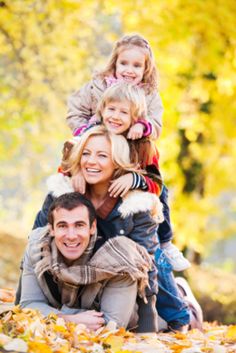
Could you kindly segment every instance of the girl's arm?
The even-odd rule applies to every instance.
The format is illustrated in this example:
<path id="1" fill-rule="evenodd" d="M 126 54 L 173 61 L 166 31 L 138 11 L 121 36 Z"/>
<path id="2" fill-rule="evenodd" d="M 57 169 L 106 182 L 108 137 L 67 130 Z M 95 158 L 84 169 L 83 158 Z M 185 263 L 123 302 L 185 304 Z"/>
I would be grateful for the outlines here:
<path id="1" fill-rule="evenodd" d="M 86 84 L 79 90 L 75 92 L 69 97 L 68 102 L 68 110 L 66 119 L 68 125 L 72 131 L 73 132 L 79 128 L 83 125 L 86 125 L 93 114 L 92 109 L 92 81 L 90 81 L 90 82 Z"/>
<path id="2" fill-rule="evenodd" d="M 148 120 L 152 123 L 152 139 L 156 139 L 160 136 L 162 128 L 162 123 L 163 105 L 160 96 L 158 92 L 154 92 L 154 93 L 147 96 L 146 95 L 147 105 L 147 116 Z"/>

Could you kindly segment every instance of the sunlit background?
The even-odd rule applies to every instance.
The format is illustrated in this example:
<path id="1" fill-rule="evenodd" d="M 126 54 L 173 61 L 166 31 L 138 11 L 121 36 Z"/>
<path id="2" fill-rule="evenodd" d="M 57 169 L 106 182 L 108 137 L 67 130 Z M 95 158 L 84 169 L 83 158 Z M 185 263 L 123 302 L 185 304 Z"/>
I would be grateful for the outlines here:
<path id="1" fill-rule="evenodd" d="M 0 129 L 1 133 L 0 158 L 1 163 L 0 174 L 1 207 L 0 212 L 0 248 L 2 255 L 0 262 L 0 286 L 15 286 L 18 273 L 18 264 L 35 216 L 46 194 L 45 180 L 51 174 L 56 172 L 60 161 L 63 142 L 71 135 L 65 121 L 67 96 L 73 91 L 89 80 L 93 72 L 102 68 L 107 60 L 115 41 L 124 34 L 138 32 L 148 40 L 154 52 L 159 74 L 159 88 L 165 109 L 163 120 L 164 126 L 162 136 L 157 142 L 161 155 L 161 169 L 170 192 L 171 211 L 176 243 L 195 264 L 186 274 L 205 311 L 205 318 L 209 320 L 216 319 L 227 323 L 236 321 L 235 275 L 236 271 L 235 251 L 236 247 L 236 95 L 236 2 L 232 0 L 148 0 L 105 1 L 93 0 L 80 1 L 56 0 L 0 1 Z"/>

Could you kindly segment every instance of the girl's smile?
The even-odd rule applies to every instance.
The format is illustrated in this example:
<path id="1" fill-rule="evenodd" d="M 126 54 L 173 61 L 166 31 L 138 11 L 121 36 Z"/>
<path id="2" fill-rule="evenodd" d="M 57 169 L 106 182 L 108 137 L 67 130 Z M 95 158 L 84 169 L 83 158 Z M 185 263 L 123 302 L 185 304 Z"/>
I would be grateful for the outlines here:
<path id="1" fill-rule="evenodd" d="M 145 69 L 145 55 L 143 51 L 139 48 L 133 47 L 134 48 L 127 49 L 122 51 L 118 56 L 116 63 L 116 68 L 115 75 L 117 79 L 122 79 L 129 83 L 138 84 L 142 81 Z"/>

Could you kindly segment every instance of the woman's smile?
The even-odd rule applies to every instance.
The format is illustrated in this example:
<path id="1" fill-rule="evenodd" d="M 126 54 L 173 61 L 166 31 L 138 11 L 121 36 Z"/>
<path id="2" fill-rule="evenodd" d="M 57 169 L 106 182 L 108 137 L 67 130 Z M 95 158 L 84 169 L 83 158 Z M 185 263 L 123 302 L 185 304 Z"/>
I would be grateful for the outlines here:
<path id="1" fill-rule="evenodd" d="M 115 166 L 112 160 L 111 155 L 111 145 L 108 139 L 104 136 L 91 136 L 88 140 L 84 147 L 81 159 L 80 165 L 81 171 L 83 174 L 85 179 L 88 184 L 108 183 L 111 179 L 115 169 Z"/>

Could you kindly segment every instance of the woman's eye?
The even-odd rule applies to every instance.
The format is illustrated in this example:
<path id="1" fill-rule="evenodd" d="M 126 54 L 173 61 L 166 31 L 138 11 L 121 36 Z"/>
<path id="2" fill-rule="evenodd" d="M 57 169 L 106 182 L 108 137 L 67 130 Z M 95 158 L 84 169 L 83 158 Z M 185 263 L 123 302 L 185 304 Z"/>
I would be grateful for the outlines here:
<path id="1" fill-rule="evenodd" d="M 88 152 L 84 152 L 83 151 L 82 156 L 88 156 L 90 154 Z"/>
<path id="2" fill-rule="evenodd" d="M 107 158 L 107 155 L 103 154 L 99 154 L 99 157 L 106 158 Z"/>

